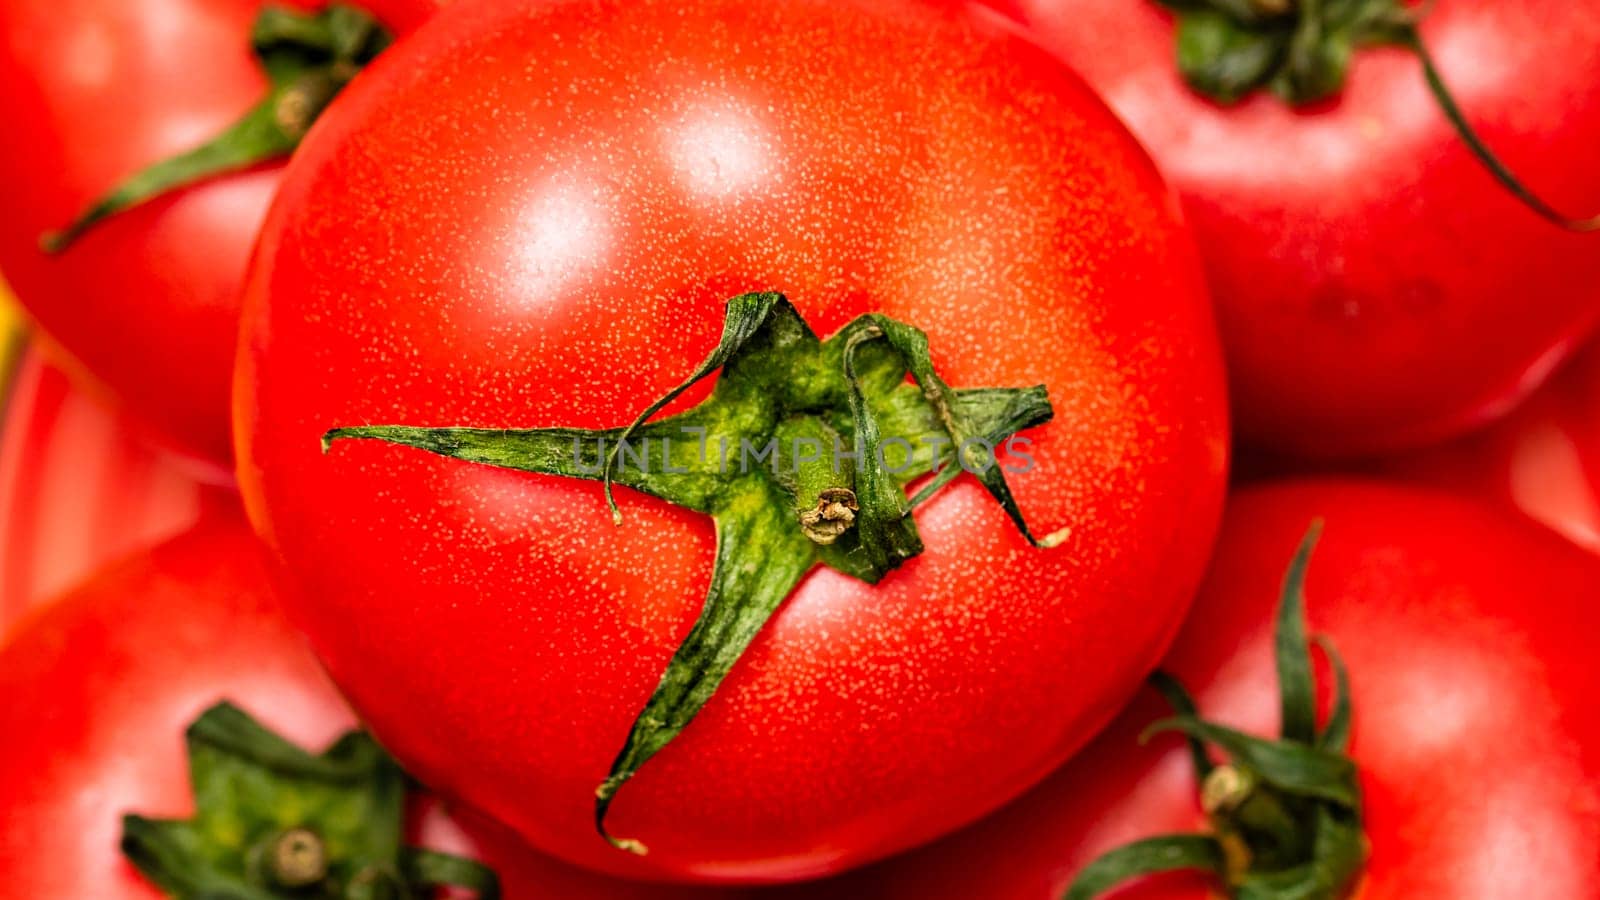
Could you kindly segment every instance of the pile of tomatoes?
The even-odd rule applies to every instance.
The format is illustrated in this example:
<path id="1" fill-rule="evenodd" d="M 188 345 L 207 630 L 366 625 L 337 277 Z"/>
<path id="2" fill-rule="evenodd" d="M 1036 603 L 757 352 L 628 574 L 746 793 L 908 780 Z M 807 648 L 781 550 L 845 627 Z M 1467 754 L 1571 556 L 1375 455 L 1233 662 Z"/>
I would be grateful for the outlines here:
<path id="1" fill-rule="evenodd" d="M 0 514 L 0 898 L 1016 898 L 1600 898 L 1600 726 L 1586 707 L 1600 689 L 1600 345 L 1600 221 L 1571 214 L 1600 207 L 1600 5 L 1560 0 L 359 0 L 0 0 L 0 267 L 21 316 L 3 312 Z"/>

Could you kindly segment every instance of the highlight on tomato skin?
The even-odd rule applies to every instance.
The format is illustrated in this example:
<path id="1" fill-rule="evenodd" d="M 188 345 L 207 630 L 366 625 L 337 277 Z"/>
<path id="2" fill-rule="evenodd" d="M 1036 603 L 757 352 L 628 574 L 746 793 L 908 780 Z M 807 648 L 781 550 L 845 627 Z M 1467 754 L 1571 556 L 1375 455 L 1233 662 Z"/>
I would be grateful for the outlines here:
<path id="1" fill-rule="evenodd" d="M 253 260 L 235 401 L 240 483 L 254 524 L 290 572 L 292 615 L 385 747 L 441 794 L 499 819 L 540 850 L 618 876 L 690 882 L 774 883 L 818 877 L 894 853 L 972 820 L 1024 789 L 1082 744 L 1149 673 L 1199 578 L 1219 508 L 1228 451 L 1223 379 L 1198 261 L 1168 190 L 1138 144 L 1065 67 L 984 18 L 917 2 L 649 0 L 616 4 L 474 3 L 451 7 L 364 72 L 300 148 Z M 1030 440 L 1034 469 L 997 485 L 960 473 L 929 497 L 864 464 L 847 497 L 827 484 L 706 478 L 664 488 L 629 461 L 610 470 L 621 525 L 607 504 L 599 445 L 675 396 L 663 415 L 725 413 L 733 448 L 796 430 L 805 438 L 918 438 L 997 428 Z M 822 347 L 746 334 L 729 301 L 781 295 Z M 776 350 L 774 360 L 721 358 L 727 334 Z M 873 539 L 802 548 L 847 519 Z M 730 532 L 774 541 L 723 553 Z M 816 377 L 781 377 L 804 359 L 821 366 Z M 796 532 L 805 509 L 831 524 Z"/>
<path id="2" fill-rule="evenodd" d="M 330 4 L 307 0 L 13 0 L 0 7 L 0 118 L 25 137 L 0 146 L 0 190 L 7 214 L 0 218 L 0 269 L 32 321 L 49 336 L 51 353 L 85 385 L 144 424 L 153 440 L 194 458 L 216 480 L 227 481 L 231 468 L 228 397 L 245 265 L 292 145 L 250 149 L 284 110 L 252 110 L 272 89 L 257 47 L 260 19 L 318 15 Z M 358 0 L 390 30 L 405 34 L 427 19 L 438 5 L 430 0 Z M 144 201 L 70 228 L 76 219 L 124 186 Z M 233 140 L 174 168 L 171 163 L 236 127 L 242 117 L 252 122 Z"/>
<path id="3" fill-rule="evenodd" d="M 1586 161 L 1600 136 L 1599 6 L 1563 0 L 1321 3 L 1322 14 L 1421 19 L 1387 37 L 1346 47 L 1349 29 L 1328 26 L 1324 54 L 1300 54 L 1306 59 L 1349 60 L 1324 99 L 1295 103 L 1283 70 L 1222 65 L 1221 48 L 1238 51 L 1253 28 L 1208 35 L 1197 23 L 1230 23 L 1231 10 L 1259 9 L 1275 41 L 1306 20 L 1303 3 L 1161 2 L 1155 0 L 1021 0 L 1019 21 L 1032 38 L 1077 69 L 1139 136 L 1180 194 L 1206 263 L 1230 369 L 1232 402 L 1242 443 L 1308 460 L 1347 460 L 1417 448 L 1461 434 L 1506 414 L 1600 324 L 1600 235 L 1568 232 L 1546 220 L 1496 178 L 1444 112 L 1409 41 L 1418 32 L 1471 131 L 1531 192 L 1576 219 L 1600 210 L 1600 172 Z M 1248 72 L 1255 80 L 1227 103 L 1200 92 L 1179 67 L 1188 52 L 1191 80 L 1211 74 Z M 1290 54 L 1267 53 L 1260 59 L 1280 62 Z"/>
<path id="4" fill-rule="evenodd" d="M 1600 681 L 1591 657 L 1600 626 L 1591 610 L 1600 562 L 1560 538 L 1484 505 L 1441 492 L 1372 481 L 1331 478 L 1248 487 L 1232 497 L 1216 556 L 1193 613 L 1161 668 L 1190 688 L 1202 716 L 1257 735 L 1276 734 L 1279 712 L 1273 653 L 1273 623 L 1288 561 L 1312 520 L 1324 523 L 1304 585 L 1308 630 L 1336 648 L 1349 670 L 1353 711 L 1351 757 L 1358 768 L 1370 854 L 1356 894 L 1360 898 L 1515 896 L 1589 897 L 1600 888 L 1600 734 L 1584 702 Z M 1147 690 L 1085 751 L 1021 800 L 953 837 L 826 885 L 841 896 L 883 897 L 980 896 L 997 900 L 1057 899 L 1088 863 L 1105 851 L 1154 835 L 1206 831 L 1190 756 L 1181 739 L 1167 734 L 1141 744 L 1141 733 L 1173 712 L 1155 690 Z M 1182 872 L 1148 878 L 1106 896 L 1122 900 L 1197 900 L 1220 895 L 1215 879 Z M 1315 665 L 1325 717 L 1332 673 L 1320 653 Z"/>

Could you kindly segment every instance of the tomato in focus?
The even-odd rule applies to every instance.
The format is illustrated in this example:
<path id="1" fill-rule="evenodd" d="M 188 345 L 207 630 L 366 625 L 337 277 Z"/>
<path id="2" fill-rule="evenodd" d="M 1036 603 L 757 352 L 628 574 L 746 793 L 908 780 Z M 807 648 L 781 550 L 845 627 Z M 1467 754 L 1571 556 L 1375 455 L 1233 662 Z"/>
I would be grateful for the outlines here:
<path id="1" fill-rule="evenodd" d="M 772 883 L 832 873 L 901 850 L 970 821 L 1039 780 L 1108 720 L 1160 656 L 1204 567 L 1228 454 L 1222 376 L 1199 268 L 1168 191 L 1134 141 L 1069 71 L 986 19 L 912 2 L 487 2 L 451 7 L 363 74 L 301 148 L 264 232 L 251 277 L 236 399 L 240 481 L 252 519 L 293 581 L 293 617 L 382 743 L 427 784 L 504 822 L 535 846 L 573 862 L 635 878 Z M 698 366 L 717 345 L 729 297 L 780 290 L 818 336 L 872 312 L 921 328 L 941 376 L 959 387 L 1042 385 L 1055 420 L 1025 433 L 1033 471 L 1010 477 L 1018 506 L 1054 549 L 1031 547 L 974 479 L 962 476 L 915 512 L 925 551 L 874 585 L 817 567 L 788 595 L 692 723 L 616 795 L 611 830 L 649 844 L 648 856 L 622 854 L 596 835 L 596 788 L 704 603 L 717 549 L 709 519 L 619 486 L 622 526 L 613 526 L 598 485 L 477 465 L 371 441 L 320 446 L 330 428 L 365 425 L 607 428 L 624 425 Z M 667 411 L 706 399 L 702 387 Z"/>

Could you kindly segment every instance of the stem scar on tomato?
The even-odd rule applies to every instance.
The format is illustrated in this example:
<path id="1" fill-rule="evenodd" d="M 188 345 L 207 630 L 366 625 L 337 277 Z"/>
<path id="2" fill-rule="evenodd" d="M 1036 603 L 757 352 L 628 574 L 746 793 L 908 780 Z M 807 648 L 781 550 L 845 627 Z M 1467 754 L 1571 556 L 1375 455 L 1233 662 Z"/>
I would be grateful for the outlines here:
<path id="1" fill-rule="evenodd" d="M 1337 94 L 1345 84 L 1354 52 L 1367 46 L 1394 46 L 1411 52 L 1419 61 L 1430 93 L 1467 147 L 1497 181 L 1532 211 L 1553 224 L 1576 232 L 1600 232 L 1600 215 L 1582 219 L 1567 216 L 1533 193 L 1478 136 L 1446 84 L 1420 34 L 1419 27 L 1432 2 L 1415 9 L 1402 0 L 1153 0 L 1177 12 L 1177 62 L 1184 80 L 1196 91 L 1220 103 L 1230 105 L 1264 88 L 1294 106 L 1316 102 Z"/>
<path id="2" fill-rule="evenodd" d="M 187 152 L 158 162 L 127 178 L 93 203 L 65 228 L 43 235 L 39 244 L 47 253 L 59 253 L 99 221 L 181 187 L 290 155 L 322 112 L 354 76 L 392 43 L 392 35 L 367 13 L 350 5 L 335 4 L 313 15 L 269 4 L 260 11 L 250 35 L 253 52 L 270 84 L 266 96 L 219 135 Z"/>
<path id="3" fill-rule="evenodd" d="M 1335 699 L 1329 719 L 1319 731 L 1316 720 L 1315 691 L 1304 613 L 1304 579 L 1322 524 L 1316 521 L 1303 539 L 1285 577 L 1276 626 L 1275 645 L 1282 726 L 1279 740 L 1265 740 L 1200 718 L 1192 698 L 1176 680 L 1158 671 L 1151 681 L 1174 709 L 1176 716 L 1151 725 L 1144 737 L 1172 730 L 1185 734 L 1201 788 L 1201 805 L 1211 823 L 1212 833 L 1159 836 L 1114 849 L 1087 865 L 1073 881 L 1062 900 L 1090 900 L 1133 878 L 1167 871 L 1196 870 L 1213 873 L 1226 887 L 1226 895 L 1241 900 L 1335 900 L 1349 895 L 1365 863 L 1369 848 L 1363 831 L 1357 767 L 1347 753 L 1352 717 L 1347 671 L 1330 642 L 1315 639 L 1328 658 L 1335 677 Z M 1226 765 L 1215 765 L 1206 745 L 1219 747 L 1230 759 Z"/>
<path id="4" fill-rule="evenodd" d="M 427 888 L 451 886 L 471 890 L 482 900 L 494 900 L 501 895 L 497 874 L 477 861 L 402 845 L 407 776 L 364 731 L 348 732 L 321 755 L 312 755 L 265 728 L 236 706 L 222 702 L 204 712 L 187 730 L 186 738 L 196 814 L 189 820 L 154 820 L 131 814 L 124 817 L 121 847 L 128 860 L 165 893 L 176 898 L 225 897 L 253 900 L 312 896 L 367 898 L 415 897 Z"/>
<path id="5" fill-rule="evenodd" d="M 974 474 L 1033 547 L 1055 547 L 1065 534 L 1036 538 L 1029 530 L 1006 481 L 994 448 L 1054 416 L 1044 387 L 953 389 L 934 372 L 924 332 L 881 315 L 859 316 L 826 341 L 820 341 L 782 293 L 743 294 L 728 300 L 720 343 L 695 372 L 622 428 L 596 430 L 565 428 L 518 430 L 383 425 L 335 428 L 323 437 L 324 450 L 340 439 L 373 439 L 508 469 L 600 480 L 615 521 L 622 520 L 611 489 L 616 482 L 715 518 L 718 545 L 711 582 L 700 617 L 676 652 L 595 796 L 595 827 L 613 846 L 642 855 L 644 844 L 608 834 L 604 817 L 617 790 L 696 716 L 769 618 L 812 568 L 820 564 L 873 584 L 924 548 L 910 512 L 965 470 Z M 651 421 L 668 403 L 720 368 L 712 397 L 685 413 Z M 909 501 L 905 490 L 913 480 L 932 475 Z M 728 459 L 729 440 L 739 454 L 737 468 Z M 650 448 L 660 447 L 659 465 L 650 466 Z M 749 448 L 758 448 L 755 468 L 747 466 Z"/>

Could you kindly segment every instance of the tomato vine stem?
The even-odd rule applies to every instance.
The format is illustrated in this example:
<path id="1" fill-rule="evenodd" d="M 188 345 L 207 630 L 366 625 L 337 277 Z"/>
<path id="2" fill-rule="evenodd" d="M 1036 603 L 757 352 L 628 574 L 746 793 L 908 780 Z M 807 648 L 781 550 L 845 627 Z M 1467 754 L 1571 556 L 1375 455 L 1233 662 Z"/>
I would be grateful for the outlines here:
<path id="1" fill-rule="evenodd" d="M 1430 92 L 1462 140 L 1496 180 L 1525 205 L 1548 221 L 1569 230 L 1581 233 L 1600 232 L 1600 213 L 1584 219 L 1571 217 L 1558 210 L 1528 188 L 1520 179 L 1484 142 L 1472 127 L 1445 82 L 1432 56 L 1416 29 L 1412 28 L 1408 35 L 1408 46 L 1421 63 Z"/>

